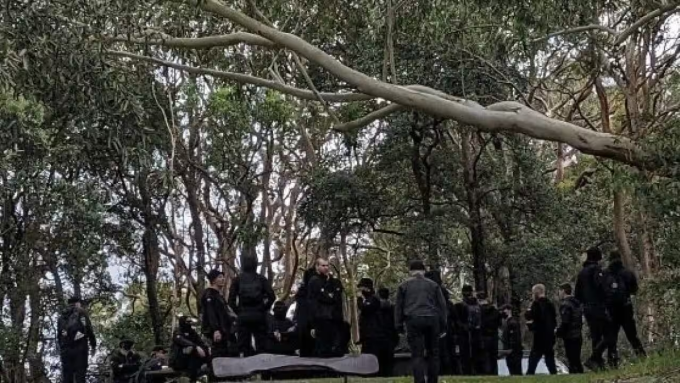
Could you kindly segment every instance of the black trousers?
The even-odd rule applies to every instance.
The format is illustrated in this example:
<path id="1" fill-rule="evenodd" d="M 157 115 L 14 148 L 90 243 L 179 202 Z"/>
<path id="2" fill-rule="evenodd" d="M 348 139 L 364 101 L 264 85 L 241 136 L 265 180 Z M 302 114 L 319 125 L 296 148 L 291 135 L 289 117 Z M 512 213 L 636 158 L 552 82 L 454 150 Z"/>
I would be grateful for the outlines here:
<path id="1" fill-rule="evenodd" d="M 478 375 L 482 372 L 479 369 L 480 363 L 476 362 L 480 360 L 481 348 L 481 336 L 478 331 L 469 331 L 467 332 L 460 332 L 457 337 L 459 348 L 459 356 L 462 375 L 472 376 L 473 375 Z"/>
<path id="2" fill-rule="evenodd" d="M 569 372 L 571 374 L 580 374 L 584 372 L 583 366 L 581 362 L 582 337 L 577 337 L 579 338 L 563 339 L 566 357 L 568 362 Z"/>
<path id="3" fill-rule="evenodd" d="M 498 376 L 498 338 L 494 337 L 484 336 L 482 339 L 482 348 L 479 363 L 480 361 L 480 370 L 483 375 L 487 375 Z"/>
<path id="4" fill-rule="evenodd" d="M 522 359 L 523 355 L 521 351 L 519 352 L 514 352 L 507 356 L 506 357 L 506 363 L 509 372 L 511 376 L 523 376 L 522 365 Z"/>
<path id="5" fill-rule="evenodd" d="M 638 356 L 644 356 L 646 353 L 641 341 L 638 336 L 633 305 L 631 304 L 626 305 L 610 307 L 609 311 L 611 318 L 611 329 L 615 334 L 616 339 L 618 339 L 618 334 L 621 328 L 622 328 L 632 348 Z M 617 343 L 614 342 L 609 344 L 608 352 L 610 359 L 615 358 L 617 361 L 618 357 Z M 614 338 L 613 333 L 610 337 Z"/>
<path id="6" fill-rule="evenodd" d="M 378 360 L 379 366 L 379 371 L 377 376 L 384 377 L 392 377 L 394 361 L 394 353 L 391 340 L 385 339 L 368 339 L 362 342 L 362 354 L 370 354 L 375 355 Z"/>
<path id="7" fill-rule="evenodd" d="M 604 351 L 611 348 L 611 345 L 616 343 L 616 337 L 613 337 L 612 324 L 605 308 L 600 306 L 585 306 L 584 315 L 589 328 L 591 342 L 592 352 L 590 360 L 600 365 L 604 364 L 603 355 Z"/>
<path id="8" fill-rule="evenodd" d="M 315 344 L 313 356 L 323 358 L 328 358 L 336 356 L 336 351 L 340 336 L 338 329 L 335 323 L 332 319 L 319 319 L 314 322 L 315 340 Z"/>
<path id="9" fill-rule="evenodd" d="M 237 335 L 239 352 L 245 356 L 251 356 L 263 352 L 266 346 L 266 335 L 267 329 L 265 317 L 246 317 L 238 319 L 238 331 Z M 252 347 L 252 341 L 253 337 L 255 341 L 255 348 Z"/>
<path id="10" fill-rule="evenodd" d="M 534 340 L 530 354 L 528 364 L 527 375 L 534 375 L 538 364 L 542 357 L 544 359 L 547 367 L 551 375 L 557 374 L 554 349 L 555 340 L 554 337 L 546 336 L 542 334 L 534 335 Z"/>
<path id="11" fill-rule="evenodd" d="M 406 319 L 407 340 L 410 348 L 413 368 L 414 383 L 437 383 L 439 374 L 440 363 L 439 348 L 439 341 L 440 329 L 439 318 L 433 316 L 431 317 L 412 317 Z"/>
<path id="12" fill-rule="evenodd" d="M 80 346 L 76 349 L 63 351 L 61 356 L 62 372 L 62 383 L 86 383 L 86 378 L 88 366 L 88 349 L 86 344 L 85 347 Z"/>

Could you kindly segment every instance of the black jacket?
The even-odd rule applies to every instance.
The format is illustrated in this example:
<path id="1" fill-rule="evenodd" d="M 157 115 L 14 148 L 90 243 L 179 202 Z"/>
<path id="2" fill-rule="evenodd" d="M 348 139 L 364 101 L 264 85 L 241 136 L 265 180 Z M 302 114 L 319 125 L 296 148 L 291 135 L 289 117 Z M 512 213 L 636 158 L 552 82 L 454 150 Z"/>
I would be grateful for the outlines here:
<path id="1" fill-rule="evenodd" d="M 381 300 L 373 294 L 358 299 L 359 319 L 359 330 L 360 340 L 362 343 L 374 341 L 375 342 L 387 342 L 391 341 L 391 336 L 389 324 L 385 322 L 385 315 L 381 312 L 382 306 Z"/>
<path id="2" fill-rule="evenodd" d="M 389 300 L 385 299 L 380 299 L 380 314 L 382 318 L 382 322 L 388 335 L 392 348 L 394 348 L 398 344 L 399 338 L 398 332 L 397 332 L 394 319 L 394 306 Z"/>
<path id="3" fill-rule="evenodd" d="M 456 303 L 453 306 L 453 311 L 455 316 L 453 319 L 455 333 L 459 336 L 463 336 L 468 334 L 469 330 L 468 313 L 469 311 L 468 306 L 473 305 L 478 305 L 477 298 L 472 297 Z"/>
<path id="4" fill-rule="evenodd" d="M 271 308 L 276 298 L 271 284 L 267 278 L 255 272 L 244 271 L 234 279 L 230 287 L 228 303 L 231 308 L 239 317 L 260 318 L 266 321 L 266 314 Z M 241 283 L 260 283 L 262 288 L 263 295 L 263 299 L 261 303 L 252 306 L 242 305 L 238 299 Z"/>
<path id="5" fill-rule="evenodd" d="M 141 356 L 137 353 L 133 351 L 123 354 L 121 350 L 116 350 L 110 360 L 112 371 L 114 381 L 126 381 L 140 370 L 141 366 Z"/>
<path id="6" fill-rule="evenodd" d="M 58 336 L 58 346 L 62 354 L 71 351 L 79 350 L 80 351 L 87 350 L 88 341 L 91 350 L 96 348 L 96 340 L 90 319 L 86 311 L 81 308 L 71 306 L 62 312 L 58 320 L 57 334 Z M 75 338 L 77 334 L 71 332 L 67 327 L 69 319 L 72 315 L 78 315 L 84 329 L 84 336 L 76 340 Z"/>
<path id="7" fill-rule="evenodd" d="M 586 261 L 583 268 L 578 275 L 575 287 L 574 297 L 586 307 L 590 306 L 595 307 L 604 306 L 605 296 L 603 285 L 603 281 L 604 273 L 598 262 L 592 261 Z"/>
<path id="8" fill-rule="evenodd" d="M 607 272 L 613 275 L 617 275 L 624 283 L 626 288 L 625 292 L 627 296 L 627 300 L 630 304 L 630 297 L 637 294 L 639 288 L 638 285 L 638 281 L 636 275 L 632 272 L 624 267 L 621 260 L 614 260 L 608 265 Z"/>
<path id="9" fill-rule="evenodd" d="M 338 312 L 338 305 L 340 308 L 340 315 L 342 315 L 342 285 L 340 281 L 330 275 L 326 277 L 316 274 L 310 280 L 307 291 L 307 307 L 309 315 L 310 324 L 310 328 L 315 328 L 316 324 L 319 320 L 337 320 Z"/>
<path id="10" fill-rule="evenodd" d="M 566 339 L 577 339 L 582 337 L 582 321 L 583 311 L 580 302 L 575 298 L 570 296 L 562 300 L 560 307 L 560 312 L 561 322 L 556 334 L 559 337 Z"/>
<path id="11" fill-rule="evenodd" d="M 299 330 L 305 333 L 310 321 L 310 315 L 308 299 L 309 283 L 311 279 L 316 273 L 314 268 L 309 268 L 304 272 L 302 281 L 298 288 L 294 298 L 296 304 L 294 314 L 294 320 Z"/>
<path id="12" fill-rule="evenodd" d="M 396 297 L 395 314 L 395 323 L 400 329 L 403 325 L 406 318 L 412 317 L 427 316 L 439 318 L 440 326 L 441 331 L 445 331 L 447 323 L 447 312 L 446 303 L 443 295 L 440 286 L 418 273 L 414 276 L 409 278 L 399 286 Z"/>
<path id="13" fill-rule="evenodd" d="M 502 319 L 499 312 L 493 305 L 487 303 L 482 305 L 481 306 L 481 317 L 482 323 L 481 328 L 482 336 L 492 338 L 497 338 L 499 329 L 502 325 Z"/>
<path id="14" fill-rule="evenodd" d="M 297 343 L 297 330 L 293 322 L 284 316 L 276 315 L 268 316 L 267 348 L 267 352 L 274 354 L 287 355 L 294 355 Z M 281 340 L 277 339 L 275 335 L 278 332 L 281 336 Z"/>
<path id="15" fill-rule="evenodd" d="M 223 338 L 226 339 L 230 331 L 232 319 L 229 314 L 227 303 L 222 294 L 218 290 L 211 288 L 207 288 L 204 292 L 201 298 L 202 318 L 201 322 L 203 334 L 209 339 L 212 339 L 215 331 L 220 331 Z"/>
<path id="16" fill-rule="evenodd" d="M 503 330 L 502 339 L 505 350 L 511 350 L 515 354 L 521 354 L 523 350 L 522 341 L 522 332 L 520 323 L 518 319 L 514 317 L 511 317 L 506 320 L 505 325 Z"/>
<path id="17" fill-rule="evenodd" d="M 527 314 L 527 318 L 533 321 L 529 327 L 534 334 L 534 342 L 554 339 L 555 334 L 555 330 L 557 326 L 557 315 L 555 307 L 551 301 L 544 297 L 538 299 L 533 302 L 529 311 Z"/>
<path id="18" fill-rule="evenodd" d="M 194 356 L 196 351 L 196 347 L 201 347 L 207 355 L 208 347 L 199 334 L 192 327 L 181 328 L 180 326 L 173 334 L 172 346 L 171 346 L 169 366 L 177 370 L 181 370 L 187 368 L 187 359 Z M 191 347 L 191 353 L 188 355 L 184 353 L 184 348 Z"/>

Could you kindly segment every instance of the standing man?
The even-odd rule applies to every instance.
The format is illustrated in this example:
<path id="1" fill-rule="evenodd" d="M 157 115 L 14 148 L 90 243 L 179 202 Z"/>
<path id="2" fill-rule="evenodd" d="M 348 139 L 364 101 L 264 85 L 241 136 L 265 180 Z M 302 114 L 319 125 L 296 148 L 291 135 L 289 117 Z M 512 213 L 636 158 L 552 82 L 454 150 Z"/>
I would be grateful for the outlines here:
<path id="1" fill-rule="evenodd" d="M 257 258 L 253 256 L 243 256 L 242 261 L 241 273 L 233 280 L 229 293 L 229 305 L 237 315 L 238 341 L 239 353 L 244 356 L 251 356 L 263 352 L 266 346 L 267 322 L 267 315 L 277 298 L 268 279 L 257 273 Z M 255 341 L 255 349 L 253 350 L 252 343 L 253 337 Z"/>
<path id="2" fill-rule="evenodd" d="M 326 358 L 343 355 L 338 355 L 339 347 L 343 337 L 336 325 L 336 319 L 338 303 L 342 305 L 342 285 L 330 275 L 330 266 L 328 261 L 322 258 L 318 258 L 316 262 L 316 273 L 311 277 L 307 291 L 309 316 L 310 321 L 309 325 L 310 333 L 315 341 L 314 355 L 317 357 Z"/>
<path id="3" fill-rule="evenodd" d="M 541 284 L 536 284 L 532 289 L 534 300 L 527 314 L 527 323 L 530 329 L 533 333 L 533 342 L 528 364 L 527 375 L 534 375 L 539 361 L 544 357 L 546 365 L 551 375 L 557 374 L 554 351 L 555 339 L 555 330 L 557 326 L 557 316 L 555 307 L 551 301 L 547 299 L 546 295 L 545 286 Z"/>
<path id="4" fill-rule="evenodd" d="M 389 301 L 390 292 L 387 288 L 383 287 L 378 289 L 378 294 L 381 305 L 380 310 L 381 320 L 384 325 L 388 335 L 389 352 L 385 356 L 385 367 L 379 367 L 386 375 L 388 377 L 393 375 L 394 363 L 394 350 L 399 341 L 399 336 L 395 326 L 394 317 L 394 305 Z"/>
<path id="5" fill-rule="evenodd" d="M 462 289 L 463 301 L 455 304 L 454 308 L 456 324 L 456 335 L 455 344 L 457 348 L 463 375 L 477 375 L 481 373 L 477 367 L 481 351 L 481 309 L 476 298 L 474 297 L 472 285 L 465 285 Z"/>
<path id="6" fill-rule="evenodd" d="M 482 353 L 480 366 L 483 374 L 487 375 L 498 376 L 498 346 L 499 336 L 498 331 L 502 324 L 501 316 L 495 306 L 488 302 L 485 292 L 478 292 L 477 297 L 481 310 L 481 316 L 482 324 L 481 328 L 482 338 Z"/>
<path id="7" fill-rule="evenodd" d="M 502 315 L 505 321 L 505 325 L 503 331 L 503 336 L 504 354 L 506 354 L 506 362 L 510 376 L 520 376 L 523 374 L 522 369 L 522 365 L 523 351 L 521 326 L 518 318 L 513 313 L 513 309 L 511 305 L 507 304 L 501 308 Z"/>
<path id="8" fill-rule="evenodd" d="M 617 345 L 616 341 L 618 337 L 619 330 L 623 328 L 625 334 L 637 356 L 642 357 L 647 355 L 637 333 L 634 310 L 631 296 L 636 295 L 638 288 L 638 282 L 635 274 L 623 266 L 620 253 L 617 251 L 611 251 L 609 258 L 609 264 L 605 274 L 605 294 L 607 301 L 607 309 L 610 315 L 612 322 L 611 330 L 612 332 L 609 347 L 609 360 L 611 365 L 616 366 L 618 361 Z"/>
<path id="9" fill-rule="evenodd" d="M 309 283 L 311 279 L 316 273 L 316 264 L 304 271 L 302 280 L 295 295 L 295 302 L 294 321 L 297 329 L 298 339 L 297 344 L 299 348 L 299 357 L 309 357 L 313 355 L 315 343 L 311 335 L 311 313 L 309 309 L 309 299 L 308 295 L 309 287 Z"/>
<path id="10" fill-rule="evenodd" d="M 568 361 L 570 374 L 579 374 L 584 372 L 581 360 L 582 336 L 582 317 L 583 311 L 580 303 L 576 298 L 572 296 L 572 289 L 570 283 L 566 283 L 560 286 L 559 295 L 561 301 L 560 310 L 561 323 L 557 331 L 556 336 L 563 339 L 566 357 Z"/>
<path id="11" fill-rule="evenodd" d="M 409 266 L 411 277 L 400 285 L 397 292 L 395 312 L 395 322 L 398 329 L 402 329 L 406 325 L 407 338 L 412 355 L 413 374 L 415 383 L 437 383 L 439 372 L 439 339 L 445 336 L 444 330 L 447 323 L 446 304 L 440 287 L 434 282 L 424 277 L 425 267 L 422 261 L 414 259 Z M 427 353 L 427 363 L 424 357 Z"/>
<path id="12" fill-rule="evenodd" d="M 361 278 L 358 284 L 362 297 L 358 297 L 359 321 L 359 333 L 362 353 L 375 355 L 379 363 L 379 369 L 378 376 L 389 376 L 388 372 L 390 355 L 392 352 L 389 328 L 381 313 L 381 301 L 375 294 L 373 282 L 370 278 Z"/>
<path id="13" fill-rule="evenodd" d="M 62 367 L 62 383 L 85 383 L 88 366 L 88 351 L 93 357 L 96 347 L 96 340 L 89 317 L 85 310 L 81 306 L 81 299 L 77 295 L 68 299 L 68 306 L 62 313 L 58 321 L 58 345 L 60 352 Z"/>
<path id="14" fill-rule="evenodd" d="M 604 361 L 602 355 L 604 351 L 609 345 L 608 338 L 610 337 L 605 338 L 605 332 L 610 324 L 610 318 L 607 312 L 605 304 L 604 281 L 604 273 L 600 265 L 602 258 L 602 254 L 598 247 L 594 247 L 587 250 L 586 254 L 587 258 L 582 269 L 578 275 L 575 287 L 575 297 L 583 306 L 584 315 L 589 328 L 593 353 L 590 358 L 586 361 L 585 366 L 594 370 L 600 370 L 604 368 Z"/>
<path id="15" fill-rule="evenodd" d="M 216 269 L 212 269 L 208 274 L 208 278 L 210 285 L 204 292 L 201 298 L 202 318 L 201 322 L 202 326 L 202 332 L 211 345 L 212 353 L 212 357 L 226 357 L 228 353 L 228 344 L 231 327 L 231 319 L 226 301 L 222 295 L 222 291 L 225 281 L 224 274 Z"/>

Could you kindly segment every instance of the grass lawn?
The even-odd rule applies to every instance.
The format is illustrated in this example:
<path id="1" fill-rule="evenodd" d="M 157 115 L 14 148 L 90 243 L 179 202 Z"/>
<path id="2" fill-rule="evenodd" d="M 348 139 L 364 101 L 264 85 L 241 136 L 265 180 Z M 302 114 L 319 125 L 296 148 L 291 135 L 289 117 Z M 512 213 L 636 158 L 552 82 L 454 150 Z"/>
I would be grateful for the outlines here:
<path id="1" fill-rule="evenodd" d="M 598 383 L 655 383 L 680 382 L 680 352 L 661 356 L 652 356 L 644 360 L 623 367 L 618 370 L 605 372 L 596 374 L 549 376 L 542 375 L 529 377 L 449 377 L 440 377 L 440 383 L 476 382 L 480 383 L 533 382 Z M 347 380 L 352 383 L 412 383 L 412 377 L 388 378 L 358 378 L 354 377 Z M 314 383 L 338 383 L 343 381 L 339 379 L 307 380 L 301 380 L 297 382 Z"/>

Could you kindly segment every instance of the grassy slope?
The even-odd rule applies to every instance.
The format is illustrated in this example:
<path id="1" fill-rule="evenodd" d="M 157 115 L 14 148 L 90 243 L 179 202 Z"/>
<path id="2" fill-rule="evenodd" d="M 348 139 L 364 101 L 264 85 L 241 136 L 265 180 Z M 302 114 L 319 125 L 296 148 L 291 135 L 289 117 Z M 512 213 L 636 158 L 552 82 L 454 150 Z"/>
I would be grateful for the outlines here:
<path id="1" fill-rule="evenodd" d="M 680 382 L 680 353 L 651 357 L 615 371 L 609 371 L 597 374 L 551 376 L 515 377 L 440 377 L 440 383 L 456 383 L 460 382 L 485 383 L 527 382 L 586 383 L 655 383 Z M 348 382 L 355 383 L 411 383 L 413 378 L 375 378 L 371 379 L 351 378 Z M 323 380 L 310 380 L 303 381 L 310 383 L 333 383 L 342 382 L 342 379 L 325 379 Z"/>

